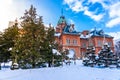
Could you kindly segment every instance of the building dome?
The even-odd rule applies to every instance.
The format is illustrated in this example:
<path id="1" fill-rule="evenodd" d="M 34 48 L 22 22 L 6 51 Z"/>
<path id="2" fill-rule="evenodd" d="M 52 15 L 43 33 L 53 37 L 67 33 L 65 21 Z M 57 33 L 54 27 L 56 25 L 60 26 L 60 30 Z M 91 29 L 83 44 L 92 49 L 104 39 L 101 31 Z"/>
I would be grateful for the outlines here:
<path id="1" fill-rule="evenodd" d="M 62 23 L 66 23 L 66 20 L 64 16 L 60 16 L 60 20 L 59 18 L 57 25 L 58 23 L 58 25 Z"/>

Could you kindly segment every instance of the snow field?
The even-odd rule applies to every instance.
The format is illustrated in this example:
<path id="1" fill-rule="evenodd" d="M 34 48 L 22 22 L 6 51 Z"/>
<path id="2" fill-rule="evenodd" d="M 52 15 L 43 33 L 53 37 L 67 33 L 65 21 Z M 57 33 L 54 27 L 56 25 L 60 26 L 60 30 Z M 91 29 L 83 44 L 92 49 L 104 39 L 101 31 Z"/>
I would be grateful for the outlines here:
<path id="1" fill-rule="evenodd" d="M 73 64 L 73 62 L 70 66 L 65 64 L 64 64 L 63 68 L 62 66 L 60 67 L 44 68 L 35 69 L 31 69 L 21 70 L 22 69 L 16 70 L 11 70 L 7 68 L 5 69 L 0 70 L 0 80 L 120 80 L 120 69 L 114 68 L 105 68 L 91 67 L 87 67 L 83 66 L 81 60 L 77 60 L 76 63 L 76 65 Z"/>

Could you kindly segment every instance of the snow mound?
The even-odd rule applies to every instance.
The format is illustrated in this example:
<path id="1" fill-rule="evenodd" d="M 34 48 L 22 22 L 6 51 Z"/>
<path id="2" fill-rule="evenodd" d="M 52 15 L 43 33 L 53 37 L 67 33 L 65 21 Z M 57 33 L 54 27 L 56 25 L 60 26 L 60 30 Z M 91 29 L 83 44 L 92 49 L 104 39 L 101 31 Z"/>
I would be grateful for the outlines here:
<path id="1" fill-rule="evenodd" d="M 52 49 L 53 54 L 60 55 L 61 55 L 61 53 L 55 49 Z"/>
<path id="2" fill-rule="evenodd" d="M 75 52 L 73 50 L 69 50 L 69 55 L 68 53 L 67 57 L 72 58 L 74 58 Z"/>

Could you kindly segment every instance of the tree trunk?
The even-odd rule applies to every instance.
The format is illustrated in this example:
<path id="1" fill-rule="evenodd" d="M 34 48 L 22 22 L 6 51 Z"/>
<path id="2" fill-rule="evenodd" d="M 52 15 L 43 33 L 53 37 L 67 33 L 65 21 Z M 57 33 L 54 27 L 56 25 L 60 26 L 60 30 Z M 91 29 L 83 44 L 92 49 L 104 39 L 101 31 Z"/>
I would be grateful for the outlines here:
<path id="1" fill-rule="evenodd" d="M 35 68 L 36 67 L 34 61 L 32 64 L 32 68 Z"/>
<path id="2" fill-rule="evenodd" d="M 0 64 L 0 71 L 1 69 L 1 62 Z"/>
<path id="3" fill-rule="evenodd" d="M 53 62 L 49 61 L 48 62 L 48 67 L 51 67 L 51 63 Z"/>
<path id="4" fill-rule="evenodd" d="M 52 58 L 52 67 L 54 67 L 54 55 Z"/>
<path id="5" fill-rule="evenodd" d="M 32 68 L 35 68 L 36 67 L 35 62 L 35 57 L 32 57 Z"/>
<path id="6" fill-rule="evenodd" d="M 34 57 L 32 63 L 32 68 L 35 68 L 36 67 Z"/>

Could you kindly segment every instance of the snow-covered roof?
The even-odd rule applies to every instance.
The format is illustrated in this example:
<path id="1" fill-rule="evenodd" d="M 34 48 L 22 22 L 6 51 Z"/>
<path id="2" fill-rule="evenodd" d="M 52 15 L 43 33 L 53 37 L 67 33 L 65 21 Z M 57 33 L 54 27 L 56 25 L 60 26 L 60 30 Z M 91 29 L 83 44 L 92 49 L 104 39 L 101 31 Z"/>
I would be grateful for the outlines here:
<path id="1" fill-rule="evenodd" d="M 90 31 L 91 36 L 96 36 L 105 37 L 103 36 L 108 37 L 112 38 L 113 37 L 109 35 L 104 33 L 105 32 L 101 29 L 96 29 L 96 28 Z"/>
<path id="2" fill-rule="evenodd" d="M 53 54 L 60 55 L 61 55 L 61 53 L 55 49 L 52 49 Z"/>
<path id="3" fill-rule="evenodd" d="M 84 36 L 82 33 L 80 36 L 80 38 L 85 38 L 86 39 L 90 37 L 89 35 Z"/>
<path id="4" fill-rule="evenodd" d="M 56 33 L 53 35 L 59 37 L 61 34 L 62 33 Z"/>

